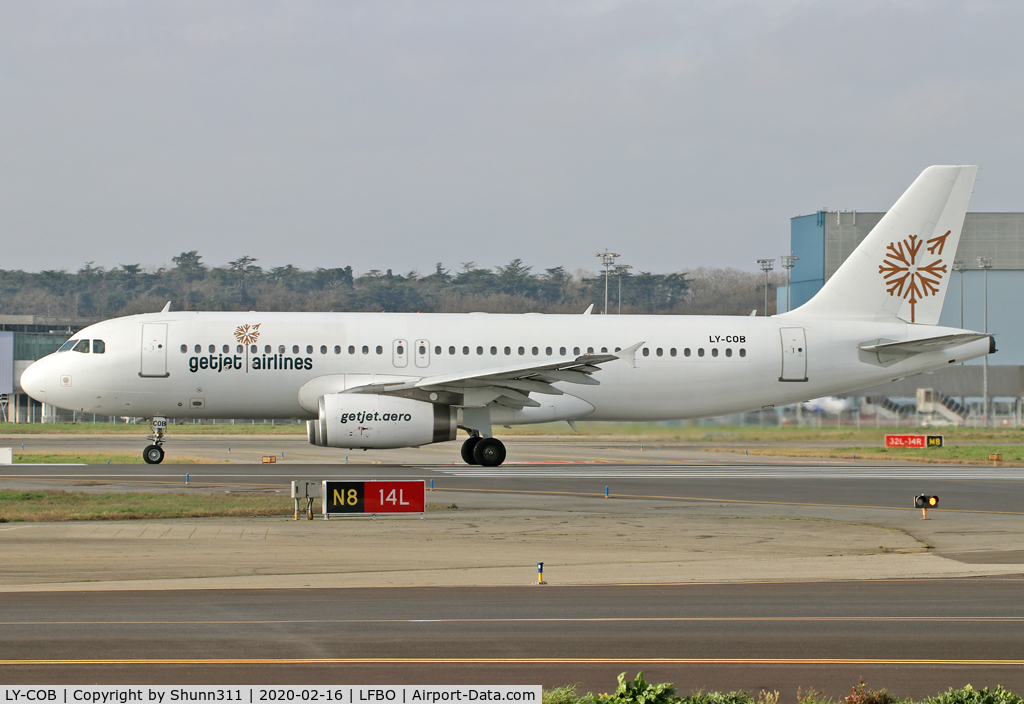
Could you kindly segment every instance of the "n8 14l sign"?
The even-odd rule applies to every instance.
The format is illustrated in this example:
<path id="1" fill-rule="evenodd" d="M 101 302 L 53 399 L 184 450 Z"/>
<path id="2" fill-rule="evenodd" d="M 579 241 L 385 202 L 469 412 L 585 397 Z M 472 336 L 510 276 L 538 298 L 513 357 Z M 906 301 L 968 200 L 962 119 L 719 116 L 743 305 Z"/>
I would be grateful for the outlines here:
<path id="1" fill-rule="evenodd" d="M 324 480 L 323 485 L 323 512 L 328 515 L 335 514 L 421 513 L 425 511 L 425 482 L 421 480 L 387 481 L 336 481 Z"/>

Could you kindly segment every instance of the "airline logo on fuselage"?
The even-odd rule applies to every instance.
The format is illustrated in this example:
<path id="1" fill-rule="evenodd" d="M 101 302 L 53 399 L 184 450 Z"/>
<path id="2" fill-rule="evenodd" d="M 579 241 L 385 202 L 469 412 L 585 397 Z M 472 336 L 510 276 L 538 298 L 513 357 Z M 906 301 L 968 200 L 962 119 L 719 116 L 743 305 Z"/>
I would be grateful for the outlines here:
<path id="1" fill-rule="evenodd" d="M 883 264 L 879 264 L 879 273 L 883 276 L 889 295 L 901 297 L 910 303 L 911 311 L 911 323 L 915 322 L 916 315 L 915 310 L 916 303 L 928 296 L 938 294 L 941 281 L 947 270 L 947 266 L 941 261 L 945 242 L 952 231 L 948 231 L 943 235 L 924 241 L 916 235 L 911 235 L 898 242 L 892 242 L 888 245 Z M 919 251 L 926 244 L 928 253 L 939 258 L 926 264 L 927 258 Z"/>
<path id="2" fill-rule="evenodd" d="M 253 352 L 260 334 L 260 324 L 252 325 L 239 325 L 235 331 L 234 336 L 243 349 L 244 355 L 236 354 L 212 353 L 202 356 L 192 356 L 188 358 L 189 371 L 193 373 L 203 370 L 221 372 L 233 370 L 255 371 L 268 370 L 313 370 L 313 361 L 311 357 L 289 356 L 279 352 L 274 354 Z"/>

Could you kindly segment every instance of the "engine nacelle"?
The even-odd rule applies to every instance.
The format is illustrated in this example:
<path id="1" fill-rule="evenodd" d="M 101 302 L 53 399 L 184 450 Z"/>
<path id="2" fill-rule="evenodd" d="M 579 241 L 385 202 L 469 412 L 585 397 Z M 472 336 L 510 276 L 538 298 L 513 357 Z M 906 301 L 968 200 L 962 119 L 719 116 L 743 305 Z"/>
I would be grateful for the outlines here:
<path id="1" fill-rule="evenodd" d="M 455 410 L 450 406 L 430 403 L 406 398 L 371 394 L 327 394 L 319 398 L 319 419 L 307 422 L 307 432 L 310 443 L 320 446 L 359 449 L 383 449 L 413 447 L 456 439 L 457 428 Z"/>

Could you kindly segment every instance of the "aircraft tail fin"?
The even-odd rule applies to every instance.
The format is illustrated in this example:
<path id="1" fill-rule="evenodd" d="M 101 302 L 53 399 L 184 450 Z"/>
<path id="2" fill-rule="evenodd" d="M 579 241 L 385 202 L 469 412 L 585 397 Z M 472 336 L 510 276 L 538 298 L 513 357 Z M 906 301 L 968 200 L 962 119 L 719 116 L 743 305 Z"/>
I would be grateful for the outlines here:
<path id="1" fill-rule="evenodd" d="M 801 315 L 870 320 L 890 320 L 897 318 L 910 323 L 933 325 L 938 323 L 978 166 L 930 166 L 920 175 L 814 297 L 804 305 L 793 311 L 793 315 Z"/>

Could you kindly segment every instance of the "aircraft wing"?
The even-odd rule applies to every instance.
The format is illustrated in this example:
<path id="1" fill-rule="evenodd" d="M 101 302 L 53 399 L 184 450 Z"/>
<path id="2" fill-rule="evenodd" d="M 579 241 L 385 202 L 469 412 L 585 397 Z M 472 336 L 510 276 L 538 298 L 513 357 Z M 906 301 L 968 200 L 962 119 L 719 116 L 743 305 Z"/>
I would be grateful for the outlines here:
<path id="1" fill-rule="evenodd" d="M 990 337 L 990 334 L 978 333 L 965 333 L 940 336 L 900 342 L 885 342 L 867 343 L 859 345 L 859 349 L 866 352 L 897 354 L 902 354 L 906 355 L 943 350 Z"/>
<path id="2" fill-rule="evenodd" d="M 597 385 L 601 383 L 591 375 L 600 370 L 600 365 L 617 360 L 623 360 L 633 366 L 636 350 L 645 343 L 641 341 L 616 353 L 594 354 L 552 359 L 541 362 L 512 365 L 452 374 L 429 376 L 398 381 L 374 383 L 348 390 L 347 393 L 370 393 L 404 395 L 418 395 L 423 392 L 461 394 L 461 402 L 453 405 L 484 406 L 493 401 L 512 408 L 537 407 L 542 405 L 528 396 L 532 392 L 562 396 L 563 391 L 552 385 L 557 382 Z"/>

